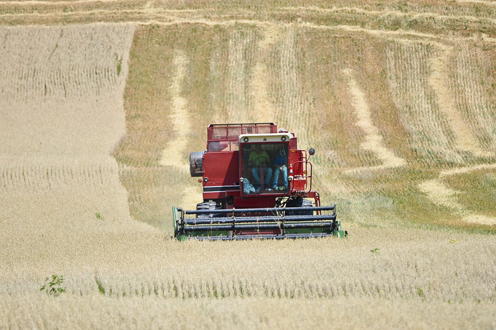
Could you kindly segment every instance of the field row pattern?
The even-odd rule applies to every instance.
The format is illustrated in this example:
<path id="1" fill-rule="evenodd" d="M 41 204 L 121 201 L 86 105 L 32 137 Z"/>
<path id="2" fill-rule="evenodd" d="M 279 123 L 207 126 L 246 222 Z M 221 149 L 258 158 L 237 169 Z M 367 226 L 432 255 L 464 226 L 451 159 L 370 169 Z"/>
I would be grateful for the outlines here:
<path id="1" fill-rule="evenodd" d="M 0 191 L 7 193 L 21 189 L 26 189 L 26 192 L 32 190 L 48 190 L 63 186 L 76 186 L 81 184 L 104 187 L 113 183 L 118 171 L 117 164 L 110 159 L 106 162 L 99 161 L 95 162 L 87 161 L 82 161 L 78 164 L 71 164 L 69 160 L 65 165 L 45 164 L 40 163 L 33 164 L 0 166 Z"/>
<path id="2" fill-rule="evenodd" d="M 149 254 L 147 263 L 137 260 L 127 259 L 126 263 L 114 268 L 110 264 L 82 272 L 66 270 L 64 283 L 69 293 L 83 295 L 99 292 L 110 297 L 154 296 L 185 299 L 195 298 L 258 297 L 291 298 L 379 297 L 392 300 L 406 299 L 496 302 L 496 262 L 493 257 L 496 247 L 491 237 L 474 238 L 465 236 L 450 240 L 437 236 L 433 239 L 419 237 L 405 240 L 397 238 L 392 242 L 375 238 L 365 244 L 366 231 L 362 230 L 357 237 L 349 241 L 331 239 L 297 242 L 278 242 L 194 243 L 166 242 L 156 248 L 162 251 L 160 257 Z M 36 292 L 41 285 L 35 281 L 41 268 L 34 269 L 30 275 L 16 265 L 12 270 L 2 275 L 3 279 L 0 285 L 0 293 L 16 295 Z M 252 257 L 260 254 L 264 255 L 263 260 Z M 375 234 L 386 231 L 374 230 Z M 120 264 L 119 260 L 109 262 Z M 371 250 L 368 246 L 379 247 Z M 395 232 L 400 235 L 408 234 Z"/>

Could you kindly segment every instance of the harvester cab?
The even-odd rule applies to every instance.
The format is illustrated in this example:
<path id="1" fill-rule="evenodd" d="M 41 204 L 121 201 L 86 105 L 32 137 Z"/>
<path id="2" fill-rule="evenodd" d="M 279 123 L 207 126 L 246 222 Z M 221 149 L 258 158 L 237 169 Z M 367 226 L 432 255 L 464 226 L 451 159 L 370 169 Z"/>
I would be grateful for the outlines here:
<path id="1" fill-rule="evenodd" d="M 198 177 L 203 186 L 203 202 L 197 204 L 196 210 L 185 210 L 173 207 L 174 236 L 181 240 L 190 238 L 216 240 L 232 240 L 262 238 L 278 239 L 334 236 L 343 237 L 347 235 L 336 218 L 336 206 L 321 206 L 319 193 L 312 190 L 312 175 L 313 169 L 306 151 L 297 149 L 297 139 L 293 133 L 280 129 L 273 123 L 249 123 L 245 124 L 211 124 L 207 130 L 207 150 L 203 152 L 191 152 L 190 157 L 190 172 L 192 177 Z M 310 149 L 309 154 L 313 156 L 314 150 Z"/>

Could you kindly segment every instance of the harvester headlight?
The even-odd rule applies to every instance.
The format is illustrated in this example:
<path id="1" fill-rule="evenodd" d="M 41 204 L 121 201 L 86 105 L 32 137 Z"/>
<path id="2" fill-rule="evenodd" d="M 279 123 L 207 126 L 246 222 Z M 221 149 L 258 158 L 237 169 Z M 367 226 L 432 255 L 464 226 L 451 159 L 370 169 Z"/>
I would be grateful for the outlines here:
<path id="1" fill-rule="evenodd" d="M 209 180 L 208 176 L 207 178 L 206 176 L 204 179 L 205 182 L 208 182 Z"/>
<path id="2" fill-rule="evenodd" d="M 249 138 L 248 137 L 244 137 L 243 140 L 245 143 L 249 141 Z"/>
<path id="3" fill-rule="evenodd" d="M 286 136 L 282 136 L 281 139 L 281 141 L 286 141 Z"/>

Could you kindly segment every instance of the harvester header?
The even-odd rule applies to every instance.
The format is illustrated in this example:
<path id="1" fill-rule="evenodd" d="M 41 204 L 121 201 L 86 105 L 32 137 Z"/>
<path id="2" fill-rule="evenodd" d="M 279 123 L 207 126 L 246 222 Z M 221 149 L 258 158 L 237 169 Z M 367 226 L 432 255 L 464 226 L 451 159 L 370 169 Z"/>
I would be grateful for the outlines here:
<path id="1" fill-rule="evenodd" d="M 200 181 L 203 186 L 203 202 L 197 204 L 196 210 L 187 211 L 173 207 L 174 235 L 181 240 L 189 238 L 223 240 L 262 238 L 282 239 L 287 238 L 338 236 L 342 237 L 347 235 L 336 218 L 335 206 L 321 207 L 319 193 L 312 190 L 313 167 L 308 158 L 316 152 L 312 149 L 308 152 L 298 149 L 296 136 L 284 129 L 278 129 L 274 123 L 243 123 L 241 124 L 210 124 L 207 129 L 207 149 L 202 152 L 191 152 L 190 157 L 190 172 L 192 177 L 201 177 Z"/>

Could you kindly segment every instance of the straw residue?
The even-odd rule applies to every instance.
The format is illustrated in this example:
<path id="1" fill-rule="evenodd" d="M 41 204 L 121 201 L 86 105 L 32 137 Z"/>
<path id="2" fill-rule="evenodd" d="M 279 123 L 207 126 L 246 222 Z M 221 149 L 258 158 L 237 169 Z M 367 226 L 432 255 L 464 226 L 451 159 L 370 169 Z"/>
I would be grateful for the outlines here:
<path id="1" fill-rule="evenodd" d="M 463 210 L 463 206 L 456 201 L 456 195 L 460 193 L 445 186 L 441 181 L 435 179 L 433 180 L 426 181 L 419 184 L 419 189 L 429 197 L 435 204 L 453 209 L 455 211 L 460 212 Z"/>
<path id="2" fill-rule="evenodd" d="M 496 6 L 496 1 L 492 1 L 476 0 L 456 0 L 456 2 L 460 3 L 464 3 L 479 4 L 489 6 Z"/>
<path id="3" fill-rule="evenodd" d="M 160 164 L 166 166 L 175 166 L 180 165 L 181 168 L 187 169 L 187 160 L 184 156 L 187 151 L 188 134 L 191 132 L 190 116 L 187 109 L 187 100 L 181 95 L 188 62 L 188 60 L 185 54 L 179 51 L 175 54 L 173 63 L 175 70 L 170 89 L 172 104 L 170 111 L 169 117 L 172 123 L 176 138 L 169 141 L 166 148 L 163 152 L 161 157 Z"/>
<path id="4" fill-rule="evenodd" d="M 372 119 L 371 112 L 366 100 L 365 96 L 355 80 L 353 71 L 349 69 L 342 71 L 348 80 L 348 84 L 351 96 L 352 96 L 352 104 L 355 114 L 358 119 L 356 125 L 360 127 L 365 133 L 365 142 L 361 143 L 361 148 L 372 152 L 384 163 L 377 168 L 393 168 L 407 165 L 405 159 L 398 157 L 390 150 L 383 145 L 383 139 L 379 132 L 378 128 L 373 124 Z"/>
<path id="5" fill-rule="evenodd" d="M 257 62 L 253 68 L 253 77 L 250 82 L 251 87 L 254 95 L 254 105 L 255 107 L 252 120 L 256 122 L 270 122 L 274 121 L 274 117 L 276 110 L 274 105 L 269 96 L 270 92 L 270 74 L 269 69 L 264 59 L 264 57 L 271 53 L 271 46 L 278 42 L 280 32 L 276 26 L 267 26 L 264 30 L 263 38 L 257 43 L 258 53 Z"/>
<path id="6" fill-rule="evenodd" d="M 486 225 L 496 225 L 496 218 L 480 214 L 475 213 L 466 209 L 462 204 L 458 202 L 457 197 L 462 192 L 448 188 L 440 179 L 435 179 L 421 182 L 418 186 L 421 192 L 425 193 L 430 200 L 437 205 L 448 208 L 457 216 L 460 216 L 464 222 Z"/>
<path id="7" fill-rule="evenodd" d="M 248 55 L 246 50 L 254 37 L 253 31 L 243 32 L 237 30 L 231 33 L 229 41 L 228 59 L 227 60 L 228 70 L 227 77 L 228 83 L 225 103 L 226 103 L 228 117 L 226 122 L 236 123 L 247 122 L 249 118 L 250 98 L 248 94 L 247 67 Z"/>

